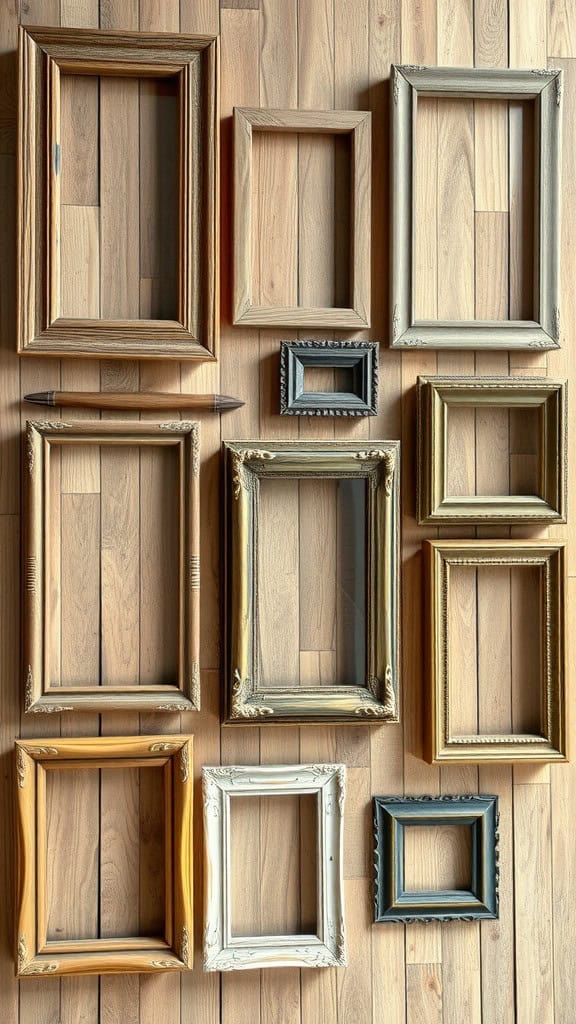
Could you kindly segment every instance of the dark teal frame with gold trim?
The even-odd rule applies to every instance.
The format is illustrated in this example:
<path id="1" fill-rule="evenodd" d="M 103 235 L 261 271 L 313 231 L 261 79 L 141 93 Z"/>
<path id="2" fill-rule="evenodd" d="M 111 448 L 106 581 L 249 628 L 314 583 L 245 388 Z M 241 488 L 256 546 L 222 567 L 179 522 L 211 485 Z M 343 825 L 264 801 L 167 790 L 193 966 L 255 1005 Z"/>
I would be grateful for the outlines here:
<path id="1" fill-rule="evenodd" d="M 373 802 L 375 855 L 374 862 L 374 910 L 376 923 L 392 921 L 409 923 L 458 920 L 467 921 L 498 918 L 499 897 L 498 830 L 498 796 L 473 794 L 455 796 L 375 797 Z M 472 831 L 471 890 L 407 891 L 404 884 L 404 829 L 411 826 L 470 826 Z"/>

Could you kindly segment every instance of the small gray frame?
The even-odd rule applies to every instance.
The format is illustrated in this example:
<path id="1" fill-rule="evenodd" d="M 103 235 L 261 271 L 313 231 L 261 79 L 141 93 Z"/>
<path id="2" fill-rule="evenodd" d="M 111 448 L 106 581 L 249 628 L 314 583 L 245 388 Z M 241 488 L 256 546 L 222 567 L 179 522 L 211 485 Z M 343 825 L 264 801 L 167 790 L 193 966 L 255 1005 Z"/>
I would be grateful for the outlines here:
<path id="1" fill-rule="evenodd" d="M 560 71 L 544 69 L 519 70 L 515 69 L 428 67 L 393 64 L 391 74 L 393 105 L 392 132 L 393 175 L 392 244 L 392 348 L 471 349 L 555 349 L 560 347 L 559 275 L 560 138 L 562 77 Z M 535 100 L 539 134 L 535 172 L 537 204 L 535 227 L 534 292 L 539 302 L 535 320 L 416 321 L 414 314 L 414 148 L 417 116 L 417 100 L 420 95 L 443 98 Z"/>
<path id="2" fill-rule="evenodd" d="M 280 411 L 282 415 L 336 416 L 371 416 L 377 414 L 378 374 L 378 343 L 361 341 L 316 340 L 282 341 L 280 360 Z M 304 371 L 307 366 L 352 370 L 353 392 L 324 392 L 304 391 Z"/>

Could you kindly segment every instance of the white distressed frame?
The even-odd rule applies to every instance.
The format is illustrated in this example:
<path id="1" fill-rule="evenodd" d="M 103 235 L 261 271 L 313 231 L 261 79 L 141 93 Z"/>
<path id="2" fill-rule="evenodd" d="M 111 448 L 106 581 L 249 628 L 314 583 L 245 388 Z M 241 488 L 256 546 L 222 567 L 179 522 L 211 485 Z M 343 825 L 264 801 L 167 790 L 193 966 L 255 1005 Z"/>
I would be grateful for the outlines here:
<path id="1" fill-rule="evenodd" d="M 346 770 L 343 764 L 304 764 L 300 765 L 227 766 L 202 768 L 205 836 L 205 904 L 204 971 L 223 971 L 280 967 L 323 967 L 346 966 L 343 888 L 343 818 L 345 795 Z M 231 800 L 234 796 L 266 797 L 284 795 L 301 796 L 314 793 L 317 798 L 317 934 L 232 937 Z"/>

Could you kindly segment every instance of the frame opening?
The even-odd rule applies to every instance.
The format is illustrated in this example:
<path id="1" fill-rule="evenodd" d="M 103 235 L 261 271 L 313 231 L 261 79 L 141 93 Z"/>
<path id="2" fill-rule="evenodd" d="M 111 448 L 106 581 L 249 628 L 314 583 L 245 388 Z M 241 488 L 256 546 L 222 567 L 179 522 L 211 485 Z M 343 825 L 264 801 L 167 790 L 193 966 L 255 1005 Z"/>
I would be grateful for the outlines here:
<path id="1" fill-rule="evenodd" d="M 357 368 L 345 367 L 324 368 L 320 366 L 304 366 L 304 392 L 307 394 L 319 392 L 344 393 L 351 398 L 357 392 L 359 382 Z"/>
<path id="2" fill-rule="evenodd" d="M 406 893 L 451 891 L 470 892 L 474 884 L 472 861 L 473 826 L 454 824 L 426 825 L 413 824 L 404 828 L 404 885 Z"/>
<path id="3" fill-rule="evenodd" d="M 449 503 L 458 499 L 485 498 L 488 505 L 492 499 L 512 495 L 530 500 L 545 501 L 546 481 L 541 473 L 545 458 L 541 447 L 545 440 L 542 407 L 489 405 L 479 407 L 468 404 L 459 405 L 457 401 L 446 403 L 446 461 L 445 500 Z M 487 457 L 481 460 L 467 458 L 463 447 L 471 443 L 474 448 L 481 446 Z"/>

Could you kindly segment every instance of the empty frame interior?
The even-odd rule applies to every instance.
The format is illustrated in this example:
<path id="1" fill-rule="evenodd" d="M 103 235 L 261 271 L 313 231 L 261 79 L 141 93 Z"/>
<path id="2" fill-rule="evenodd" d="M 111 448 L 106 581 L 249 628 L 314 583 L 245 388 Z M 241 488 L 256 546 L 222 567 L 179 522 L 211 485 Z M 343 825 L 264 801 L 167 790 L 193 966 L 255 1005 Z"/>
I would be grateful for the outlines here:
<path id="1" fill-rule="evenodd" d="M 473 884 L 471 867 L 472 861 L 472 830 L 470 826 L 453 824 L 437 825 L 412 825 L 405 827 L 403 848 L 404 858 L 404 888 L 406 892 L 441 891 L 470 891 Z"/>
<path id="2" fill-rule="evenodd" d="M 446 421 L 445 498 L 490 497 L 514 495 L 544 499 L 545 482 L 542 471 L 544 456 L 542 449 L 543 433 L 543 407 L 517 407 L 501 405 L 484 406 L 458 405 L 457 401 L 447 404 Z M 485 457 L 478 459 L 473 457 L 474 449 L 483 449 Z"/>

